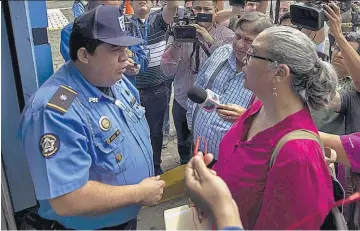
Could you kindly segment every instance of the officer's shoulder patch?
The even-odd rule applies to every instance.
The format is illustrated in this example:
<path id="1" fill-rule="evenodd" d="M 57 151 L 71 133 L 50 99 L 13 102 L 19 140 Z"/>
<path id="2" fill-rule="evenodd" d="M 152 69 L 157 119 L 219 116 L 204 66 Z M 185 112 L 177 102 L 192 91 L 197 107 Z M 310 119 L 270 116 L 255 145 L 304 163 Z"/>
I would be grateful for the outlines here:
<path id="1" fill-rule="evenodd" d="M 62 85 L 60 85 L 60 86 L 51 99 L 47 104 L 47 107 L 51 108 L 62 113 L 65 113 L 72 103 L 76 97 L 78 93 L 69 87 Z"/>
<path id="2" fill-rule="evenodd" d="M 54 156 L 58 151 L 60 147 L 60 141 L 57 135 L 51 133 L 47 133 L 42 136 L 41 137 L 39 143 L 40 151 L 43 157 L 45 158 L 49 158 Z"/>

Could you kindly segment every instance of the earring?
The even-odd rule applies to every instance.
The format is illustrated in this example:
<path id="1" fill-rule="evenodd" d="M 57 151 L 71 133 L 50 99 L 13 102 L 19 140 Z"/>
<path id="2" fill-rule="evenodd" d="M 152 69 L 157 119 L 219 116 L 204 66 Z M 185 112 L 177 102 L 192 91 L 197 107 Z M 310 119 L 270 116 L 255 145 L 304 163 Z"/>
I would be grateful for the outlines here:
<path id="1" fill-rule="evenodd" d="M 278 96 L 277 91 L 277 89 L 274 85 L 273 92 L 273 96 L 276 97 Z"/>

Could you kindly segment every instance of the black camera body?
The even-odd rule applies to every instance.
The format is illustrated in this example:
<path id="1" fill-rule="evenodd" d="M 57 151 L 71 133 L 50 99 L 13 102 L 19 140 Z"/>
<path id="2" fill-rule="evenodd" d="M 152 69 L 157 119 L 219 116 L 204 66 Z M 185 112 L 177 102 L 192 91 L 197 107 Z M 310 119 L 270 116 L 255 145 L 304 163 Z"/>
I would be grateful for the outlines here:
<path id="1" fill-rule="evenodd" d="M 197 37 L 196 34 L 196 29 L 195 27 L 190 25 L 191 24 L 197 24 L 200 22 L 211 22 L 213 21 L 212 14 L 210 14 L 198 13 L 196 17 L 193 12 L 194 11 L 189 11 L 185 13 L 183 17 L 177 16 L 179 15 L 174 16 L 174 23 L 172 27 L 170 29 L 170 34 L 174 36 L 174 41 L 183 42 L 188 42 L 192 43 L 196 42 Z"/>
<path id="2" fill-rule="evenodd" d="M 292 24 L 297 25 L 302 27 L 313 31 L 317 31 L 323 28 L 324 22 L 328 20 L 325 15 L 324 10 L 324 5 L 329 3 L 329 0 L 311 0 L 313 1 L 302 2 L 291 5 L 290 8 L 291 20 Z M 345 12 L 350 10 L 348 3 L 340 3 L 341 12 Z"/>

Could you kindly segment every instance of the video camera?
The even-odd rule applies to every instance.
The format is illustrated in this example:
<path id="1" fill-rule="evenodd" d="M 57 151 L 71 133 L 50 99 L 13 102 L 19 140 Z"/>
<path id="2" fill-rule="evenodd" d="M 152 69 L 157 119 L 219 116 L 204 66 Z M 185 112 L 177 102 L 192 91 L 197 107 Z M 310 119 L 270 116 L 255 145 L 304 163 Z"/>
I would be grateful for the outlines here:
<path id="1" fill-rule="evenodd" d="M 170 28 L 170 35 L 173 35 L 174 39 L 174 41 L 183 42 L 188 42 L 192 43 L 196 42 L 197 37 L 196 34 L 196 29 L 195 27 L 190 25 L 191 24 L 197 24 L 200 22 L 211 22 L 213 21 L 212 14 L 198 13 L 196 17 L 194 13 L 192 10 L 187 10 L 189 11 L 185 12 L 183 16 L 179 16 L 178 14 L 174 16 L 174 23 Z"/>
<path id="2" fill-rule="evenodd" d="M 330 2 L 329 0 L 309 0 L 311 1 L 301 2 L 297 3 L 290 6 L 291 20 L 292 24 L 297 25 L 310 30 L 315 31 L 322 29 L 324 25 L 324 21 L 328 20 L 325 15 L 324 10 L 324 6 Z M 351 9 L 351 5 L 345 2 L 339 2 L 340 6 L 341 13 L 347 12 Z"/>

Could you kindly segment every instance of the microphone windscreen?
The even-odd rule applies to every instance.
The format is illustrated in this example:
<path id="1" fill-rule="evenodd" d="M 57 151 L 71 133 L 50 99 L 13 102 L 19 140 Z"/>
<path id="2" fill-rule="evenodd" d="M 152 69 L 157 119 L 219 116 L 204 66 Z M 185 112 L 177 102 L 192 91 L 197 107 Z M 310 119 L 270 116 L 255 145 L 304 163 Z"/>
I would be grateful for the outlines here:
<path id="1" fill-rule="evenodd" d="M 196 103 L 201 104 L 207 99 L 207 93 L 204 89 L 199 87 L 193 86 L 188 90 L 187 95 L 190 100 Z"/>

